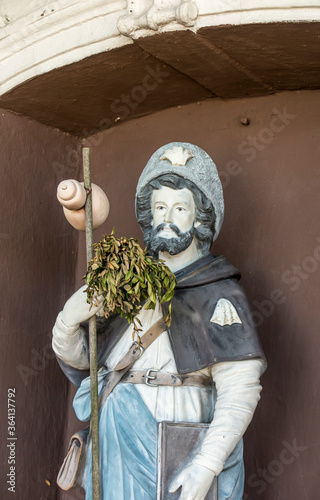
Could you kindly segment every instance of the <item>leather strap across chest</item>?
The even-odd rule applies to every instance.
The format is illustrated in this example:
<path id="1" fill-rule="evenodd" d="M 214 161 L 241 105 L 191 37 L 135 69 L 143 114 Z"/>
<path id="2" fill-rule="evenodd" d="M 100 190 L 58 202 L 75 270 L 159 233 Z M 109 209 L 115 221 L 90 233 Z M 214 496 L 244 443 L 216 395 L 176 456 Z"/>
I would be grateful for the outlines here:
<path id="1" fill-rule="evenodd" d="M 154 323 L 140 339 L 140 347 L 137 342 L 133 342 L 130 348 L 120 361 L 116 365 L 113 372 L 110 373 L 107 379 L 99 399 L 99 410 L 100 410 L 107 398 L 114 388 L 121 380 L 127 372 L 128 372 L 135 362 L 142 354 L 147 347 L 159 337 L 159 336 L 166 328 L 163 318 L 162 317 L 155 323 Z"/>
<path id="2" fill-rule="evenodd" d="M 162 316 L 157 322 L 153 324 L 141 338 L 139 347 L 137 342 L 133 342 L 128 352 L 124 356 L 117 364 L 114 369 L 116 371 L 120 371 L 130 366 L 141 356 L 143 352 L 152 342 L 158 338 L 160 334 L 164 331 L 166 327 Z"/>

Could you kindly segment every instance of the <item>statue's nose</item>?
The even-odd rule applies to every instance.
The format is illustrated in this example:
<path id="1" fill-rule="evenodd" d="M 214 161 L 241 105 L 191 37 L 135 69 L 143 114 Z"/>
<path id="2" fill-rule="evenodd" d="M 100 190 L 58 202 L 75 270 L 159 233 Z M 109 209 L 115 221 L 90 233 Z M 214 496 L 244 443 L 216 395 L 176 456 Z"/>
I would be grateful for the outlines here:
<path id="1" fill-rule="evenodd" d="M 172 223 L 173 221 L 173 214 L 172 209 L 168 208 L 165 213 L 164 220 L 164 222 L 168 223 Z"/>

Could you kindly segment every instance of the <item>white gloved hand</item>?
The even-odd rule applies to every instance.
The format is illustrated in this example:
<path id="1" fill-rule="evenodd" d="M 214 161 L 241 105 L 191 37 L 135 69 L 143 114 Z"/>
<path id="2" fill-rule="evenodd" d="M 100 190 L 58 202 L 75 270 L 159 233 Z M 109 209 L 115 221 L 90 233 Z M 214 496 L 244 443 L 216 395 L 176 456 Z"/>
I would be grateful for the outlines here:
<path id="1" fill-rule="evenodd" d="M 179 500 L 204 500 L 210 488 L 215 476 L 215 473 L 203 466 L 196 464 L 190 464 L 176 477 L 171 486 L 169 492 L 172 493 L 176 491 L 181 485 L 182 488 Z"/>
<path id="2" fill-rule="evenodd" d="M 97 313 L 102 307 L 102 297 L 97 298 L 97 305 L 91 306 L 87 302 L 87 296 L 84 292 L 86 288 L 86 284 L 76 292 L 72 296 L 66 303 L 63 310 L 59 314 L 53 329 L 53 333 L 52 346 L 54 351 L 59 358 L 66 363 L 75 368 L 83 370 L 89 368 L 88 349 L 85 330 L 79 325 Z"/>
<path id="3" fill-rule="evenodd" d="M 61 319 L 66 326 L 73 327 L 77 327 L 81 323 L 87 320 L 101 310 L 102 306 L 102 295 L 96 298 L 98 305 L 91 305 L 87 303 L 87 296 L 84 292 L 87 287 L 88 286 L 84 285 L 72 295 L 66 303 L 61 314 Z"/>

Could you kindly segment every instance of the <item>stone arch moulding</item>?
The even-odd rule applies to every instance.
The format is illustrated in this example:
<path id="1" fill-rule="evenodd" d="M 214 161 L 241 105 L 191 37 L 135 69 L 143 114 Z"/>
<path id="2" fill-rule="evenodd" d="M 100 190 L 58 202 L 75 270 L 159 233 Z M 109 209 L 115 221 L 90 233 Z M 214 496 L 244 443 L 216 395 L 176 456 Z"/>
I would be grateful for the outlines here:
<path id="1" fill-rule="evenodd" d="M 0 91 L 1 95 L 27 80 L 58 67 L 73 63 L 91 55 L 116 48 L 132 42 L 131 40 L 121 35 L 117 28 L 117 21 L 120 15 L 126 12 L 126 0 L 111 1 L 101 0 L 56 0 L 51 2 L 38 1 L 36 9 L 10 22 L 10 16 L 2 13 L 8 23 L 0 30 L 0 49 L 1 81 Z"/>
<path id="2" fill-rule="evenodd" d="M 152 35 L 159 32 L 190 29 L 195 32 L 206 26 L 237 25 L 257 23 L 293 21 L 314 21 L 320 19 L 320 8 L 318 0 L 282 0 L 279 6 L 279 1 L 273 0 L 186 0 L 112 0 L 32 0 L 26 4 L 23 0 L 3 0 L 0 7 L 0 86 L 0 96 L 29 79 L 51 70 L 80 60 L 91 55 L 114 49 L 132 43 L 132 39 Z"/>
<path id="3" fill-rule="evenodd" d="M 318 0 L 280 0 L 256 0 L 31 0 L 27 3 L 22 0 L 2 0 L 0 7 L 0 107 L 32 117 L 41 122 L 81 136 L 91 135 L 120 121 L 148 114 L 164 108 L 214 97 L 227 98 L 266 94 L 284 90 L 295 90 L 320 87 L 319 37 L 320 7 Z M 125 118 L 122 96 L 131 96 L 133 90 L 136 101 L 130 104 Z M 150 74 L 157 85 L 156 94 L 151 95 Z M 141 85 L 149 78 L 148 89 Z"/>

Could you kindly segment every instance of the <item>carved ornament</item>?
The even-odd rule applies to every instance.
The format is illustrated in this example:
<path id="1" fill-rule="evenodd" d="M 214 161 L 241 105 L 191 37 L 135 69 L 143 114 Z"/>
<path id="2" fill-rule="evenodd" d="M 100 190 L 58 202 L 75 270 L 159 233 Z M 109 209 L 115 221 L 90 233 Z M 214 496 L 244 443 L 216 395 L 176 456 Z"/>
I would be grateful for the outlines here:
<path id="1" fill-rule="evenodd" d="M 195 25 L 198 14 L 197 6 L 194 1 L 190 0 L 128 0 L 127 14 L 119 18 L 117 26 L 121 34 L 132 37 L 136 31 L 145 29 L 149 30 L 158 31 L 165 26 L 172 23 L 187 27 L 191 27 Z"/>

